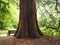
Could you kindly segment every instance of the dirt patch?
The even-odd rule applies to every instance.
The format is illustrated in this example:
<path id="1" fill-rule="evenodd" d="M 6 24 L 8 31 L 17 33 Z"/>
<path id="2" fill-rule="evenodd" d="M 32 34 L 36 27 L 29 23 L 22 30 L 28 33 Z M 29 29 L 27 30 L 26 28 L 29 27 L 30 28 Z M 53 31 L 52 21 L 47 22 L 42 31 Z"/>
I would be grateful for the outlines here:
<path id="1" fill-rule="evenodd" d="M 42 36 L 38 39 L 29 39 L 31 38 L 23 39 L 17 39 L 14 37 L 10 37 L 12 36 L 8 37 L 0 37 L 0 45 L 60 45 L 60 37 L 54 37 L 46 36 Z"/>

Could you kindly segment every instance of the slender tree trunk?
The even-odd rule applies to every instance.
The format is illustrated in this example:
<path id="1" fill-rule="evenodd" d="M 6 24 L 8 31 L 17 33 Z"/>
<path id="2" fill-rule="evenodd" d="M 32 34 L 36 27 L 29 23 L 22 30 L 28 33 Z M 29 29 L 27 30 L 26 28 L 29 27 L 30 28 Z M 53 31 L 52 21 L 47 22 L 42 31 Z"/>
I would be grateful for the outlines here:
<path id="1" fill-rule="evenodd" d="M 37 21 L 36 10 L 36 5 L 35 0 L 20 0 L 20 11 L 19 22 L 17 30 L 14 36 L 16 36 L 16 38 L 29 38 L 27 37 L 34 38 L 38 38 L 42 35 L 43 35 L 39 29 Z"/>

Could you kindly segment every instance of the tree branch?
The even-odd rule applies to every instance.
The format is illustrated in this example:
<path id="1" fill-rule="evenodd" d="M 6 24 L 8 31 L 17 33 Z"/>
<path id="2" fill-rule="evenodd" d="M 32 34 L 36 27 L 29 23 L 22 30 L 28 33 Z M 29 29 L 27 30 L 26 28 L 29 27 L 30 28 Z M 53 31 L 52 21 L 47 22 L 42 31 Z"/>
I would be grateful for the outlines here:
<path id="1" fill-rule="evenodd" d="M 56 0 L 56 3 L 55 8 L 58 14 L 59 12 L 60 14 L 60 12 L 57 7 L 58 5 L 58 0 Z"/>

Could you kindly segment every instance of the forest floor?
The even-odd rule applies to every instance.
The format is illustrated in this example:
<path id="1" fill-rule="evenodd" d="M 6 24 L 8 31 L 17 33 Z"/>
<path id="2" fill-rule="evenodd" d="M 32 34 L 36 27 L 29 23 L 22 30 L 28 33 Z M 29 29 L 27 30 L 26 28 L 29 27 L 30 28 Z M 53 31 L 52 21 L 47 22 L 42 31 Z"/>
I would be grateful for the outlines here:
<path id="1" fill-rule="evenodd" d="M 38 39 L 29 39 L 31 38 L 23 39 L 17 39 L 14 37 L 11 36 L 7 37 L 0 37 L 0 45 L 60 45 L 60 37 L 56 37 L 46 36 L 42 36 Z"/>

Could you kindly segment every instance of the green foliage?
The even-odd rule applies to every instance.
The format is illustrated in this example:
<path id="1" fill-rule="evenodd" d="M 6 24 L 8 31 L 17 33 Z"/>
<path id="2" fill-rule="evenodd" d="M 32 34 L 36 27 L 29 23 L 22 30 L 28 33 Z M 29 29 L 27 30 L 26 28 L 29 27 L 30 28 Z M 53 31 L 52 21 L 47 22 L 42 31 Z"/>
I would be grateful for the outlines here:
<path id="1" fill-rule="evenodd" d="M 59 24 L 60 23 L 60 13 L 59 13 L 59 10 L 60 10 L 60 5 L 59 5 L 60 4 L 60 1 L 58 0 L 58 4 L 56 4 L 56 0 L 36 0 L 36 5 L 37 5 L 37 18 L 38 18 L 38 24 L 39 24 L 39 27 L 42 27 L 41 30 L 45 35 L 49 35 L 49 36 L 60 36 L 60 31 L 59 30 L 60 30 L 60 24 Z M 57 9 L 56 9 L 56 5 L 57 5 Z M 58 10 L 57 10 L 58 9 Z"/>
<path id="2" fill-rule="evenodd" d="M 40 27 L 40 28 L 44 35 L 55 36 L 60 36 L 60 31 L 53 29 L 50 28 L 46 29 L 46 27 Z"/>
<path id="3" fill-rule="evenodd" d="M 17 5 L 19 5 L 14 3 L 16 2 L 17 4 L 18 0 L 15 0 L 13 3 L 13 0 L 0 0 L 0 29 L 8 29 L 17 28 L 18 20 L 18 16 Z"/>

